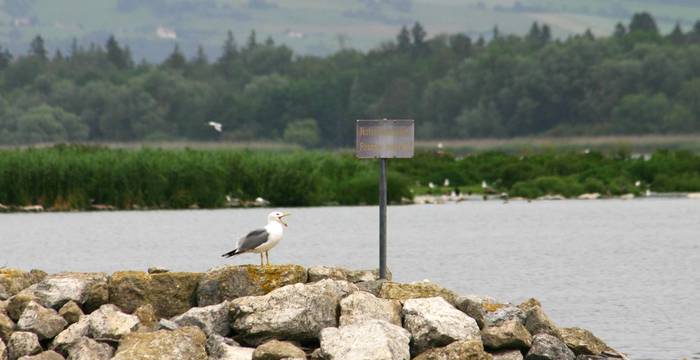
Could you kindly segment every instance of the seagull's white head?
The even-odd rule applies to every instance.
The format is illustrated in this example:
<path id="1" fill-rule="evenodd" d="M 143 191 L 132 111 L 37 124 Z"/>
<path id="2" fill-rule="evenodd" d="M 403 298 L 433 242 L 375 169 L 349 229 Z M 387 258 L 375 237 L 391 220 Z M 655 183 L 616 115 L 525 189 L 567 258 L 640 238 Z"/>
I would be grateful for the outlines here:
<path id="1" fill-rule="evenodd" d="M 271 212 L 268 216 L 268 223 L 275 222 L 277 222 L 281 224 L 285 227 L 289 225 L 283 219 L 291 214 L 289 213 L 277 211 L 273 211 L 275 212 Z"/>

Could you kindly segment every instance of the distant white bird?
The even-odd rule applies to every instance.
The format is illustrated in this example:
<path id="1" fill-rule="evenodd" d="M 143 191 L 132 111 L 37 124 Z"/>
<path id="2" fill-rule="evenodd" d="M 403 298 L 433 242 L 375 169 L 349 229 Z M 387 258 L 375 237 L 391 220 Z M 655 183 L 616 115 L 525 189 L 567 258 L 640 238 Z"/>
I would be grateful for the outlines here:
<path id="1" fill-rule="evenodd" d="M 236 255 L 249 252 L 259 253 L 261 257 L 261 266 L 264 266 L 263 259 L 263 253 L 267 260 L 267 265 L 269 265 L 269 250 L 278 244 L 283 237 L 284 227 L 287 227 L 287 223 L 283 219 L 291 214 L 288 213 L 275 211 L 269 214 L 267 218 L 267 225 L 262 229 L 253 230 L 243 237 L 238 240 L 236 249 L 222 255 L 227 258 Z"/>
<path id="2" fill-rule="evenodd" d="M 635 182 L 635 186 L 638 187 L 642 186 L 641 185 L 641 180 L 640 182 L 639 180 Z"/>
<path id="3" fill-rule="evenodd" d="M 442 142 L 440 142 L 437 144 L 437 148 L 439 149 L 443 149 L 444 146 Z"/>
<path id="4" fill-rule="evenodd" d="M 449 179 L 446 178 L 444 181 L 443 185 L 444 187 L 448 187 L 450 186 L 450 182 Z"/>
<path id="5" fill-rule="evenodd" d="M 434 189 L 435 187 L 434 183 L 430 182 L 429 181 L 428 186 L 430 189 Z"/>
<path id="6" fill-rule="evenodd" d="M 488 188 L 488 185 L 486 181 L 484 180 L 482 180 L 482 184 L 481 185 L 482 189 L 484 189 Z"/>
<path id="7" fill-rule="evenodd" d="M 586 148 L 583 153 L 586 154 L 590 154 L 591 150 L 590 152 L 590 149 Z"/>
<path id="8" fill-rule="evenodd" d="M 212 128 L 218 132 L 222 132 L 222 124 L 217 122 L 210 121 L 209 123 L 208 121 L 208 125 L 212 127 Z"/>

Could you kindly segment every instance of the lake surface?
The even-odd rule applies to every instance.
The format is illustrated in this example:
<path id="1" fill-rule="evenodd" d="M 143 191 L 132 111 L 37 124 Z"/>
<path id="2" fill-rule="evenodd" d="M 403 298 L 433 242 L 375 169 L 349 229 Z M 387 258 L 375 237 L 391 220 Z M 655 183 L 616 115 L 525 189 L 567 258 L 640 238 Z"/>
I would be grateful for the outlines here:
<path id="1" fill-rule="evenodd" d="M 473 201 L 457 204 L 389 207 L 389 265 L 397 281 L 431 280 L 463 294 L 489 295 L 505 301 L 519 302 L 529 297 L 538 298 L 551 318 L 561 326 L 577 326 L 589 329 L 616 349 L 628 353 L 632 359 L 700 359 L 700 200 L 625 200 L 526 202 Z M 232 209 L 220 210 L 15 214 L 0 214 L 0 265 L 25 269 L 38 268 L 51 272 L 68 271 L 111 271 L 128 269 L 143 270 L 153 265 L 165 266 L 173 270 L 198 271 L 229 263 L 260 263 L 258 254 L 246 254 L 227 261 L 219 255 L 233 248 L 234 240 L 251 229 L 263 226 L 269 209 Z M 291 208 L 292 214 L 284 240 L 270 253 L 271 263 L 293 263 L 305 265 L 337 265 L 355 268 L 377 267 L 378 211 L 376 207 Z"/>

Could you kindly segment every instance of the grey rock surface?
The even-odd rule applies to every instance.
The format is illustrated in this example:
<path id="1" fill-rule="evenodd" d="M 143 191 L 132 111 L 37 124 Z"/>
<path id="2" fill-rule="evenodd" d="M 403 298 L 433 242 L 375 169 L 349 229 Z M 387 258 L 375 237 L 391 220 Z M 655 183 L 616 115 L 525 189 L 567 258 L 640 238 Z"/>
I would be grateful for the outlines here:
<path id="1" fill-rule="evenodd" d="M 67 321 L 54 310 L 45 308 L 37 303 L 33 301 L 27 304 L 17 324 L 17 328 L 21 331 L 28 331 L 37 334 L 40 340 L 52 339 L 67 327 Z"/>
<path id="2" fill-rule="evenodd" d="M 454 341 L 479 339 L 480 335 L 478 326 L 475 320 L 471 318 L 451 305 L 441 297 L 410 299 L 405 301 L 402 313 L 404 319 L 403 326 L 412 334 L 412 352 L 417 355 L 430 348 L 445 346 Z"/>
<path id="3" fill-rule="evenodd" d="M 204 331 L 206 335 L 216 334 L 225 336 L 230 332 L 229 319 L 229 304 L 225 302 L 220 304 L 203 307 L 195 307 L 182 314 L 171 319 L 172 321 L 180 326 L 197 326 Z"/>
<path id="4" fill-rule="evenodd" d="M 348 325 L 354 323 L 359 323 L 370 319 L 383 320 L 398 326 L 402 325 L 401 313 L 402 307 L 400 302 L 396 300 L 390 300 L 378 298 L 371 294 L 363 291 L 358 291 L 347 296 L 340 301 L 340 326 Z"/>
<path id="5" fill-rule="evenodd" d="M 323 329 L 320 336 L 320 353 L 322 358 L 326 360 L 363 360 L 367 359 L 380 360 L 410 360 L 410 333 L 401 327 L 379 320 L 370 320 L 365 322 L 334 328 L 334 327 Z"/>
<path id="6" fill-rule="evenodd" d="M 574 360 L 576 355 L 568 348 L 564 342 L 551 335 L 542 333 L 534 336 L 533 339 L 532 346 L 526 355 L 525 360 Z"/>

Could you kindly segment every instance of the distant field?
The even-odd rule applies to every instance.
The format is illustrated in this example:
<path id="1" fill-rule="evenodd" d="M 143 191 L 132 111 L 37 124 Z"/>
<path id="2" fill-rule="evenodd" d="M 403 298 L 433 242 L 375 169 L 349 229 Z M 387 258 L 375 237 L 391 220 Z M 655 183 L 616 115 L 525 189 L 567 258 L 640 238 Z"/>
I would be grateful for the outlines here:
<path id="1" fill-rule="evenodd" d="M 345 0 L 211 0 L 207 1 L 171 0 L 141 2 L 129 0 L 52 0 L 0 1 L 0 43 L 16 52 L 25 52 L 32 37 L 38 34 L 44 35 L 50 48 L 60 47 L 66 50 L 74 37 L 86 45 L 92 42 L 102 43 L 112 33 L 121 41 L 129 44 L 137 60 L 143 57 L 158 61 L 168 54 L 176 42 L 189 54 L 193 54 L 198 44 L 202 44 L 212 57 L 218 55 L 227 30 L 233 30 L 240 45 L 244 43 L 249 32 L 255 28 L 261 40 L 269 36 L 288 45 L 299 53 L 328 54 L 340 49 L 339 34 L 344 35 L 344 46 L 366 50 L 395 37 L 400 27 L 420 20 L 429 34 L 464 32 L 473 36 L 490 36 L 494 26 L 498 25 L 502 33 L 525 33 L 533 21 L 548 23 L 552 27 L 553 35 L 561 37 L 591 29 L 596 35 L 608 35 L 618 20 L 627 23 L 634 12 L 648 11 L 655 15 L 662 29 L 667 32 L 676 21 L 681 21 L 687 30 L 700 16 L 700 2 L 651 0 L 493 0 L 399 0 L 377 1 Z M 160 39 L 155 32 L 159 26 L 174 30 L 178 39 Z"/>

